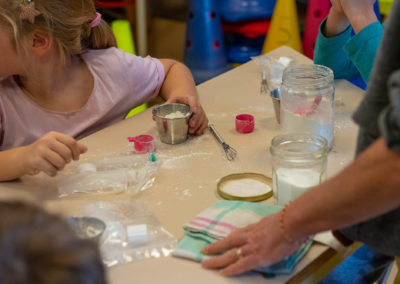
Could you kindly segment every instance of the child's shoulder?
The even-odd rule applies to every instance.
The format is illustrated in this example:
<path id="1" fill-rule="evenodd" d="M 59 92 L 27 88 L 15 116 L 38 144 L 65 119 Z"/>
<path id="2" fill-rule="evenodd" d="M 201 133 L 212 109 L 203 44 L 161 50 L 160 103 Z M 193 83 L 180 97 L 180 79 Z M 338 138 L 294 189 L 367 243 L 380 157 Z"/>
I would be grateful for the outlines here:
<path id="1" fill-rule="evenodd" d="M 139 65 L 134 63 L 137 63 L 143 60 L 143 58 L 130 53 L 125 52 L 119 48 L 113 47 L 104 49 L 90 49 L 81 55 L 87 64 L 94 68 L 102 68 L 111 69 L 118 68 L 118 69 L 129 66 Z"/>
<path id="2" fill-rule="evenodd" d="M 139 72 L 140 73 L 146 70 L 153 70 L 155 65 L 161 65 L 161 63 L 156 64 L 153 58 L 149 56 L 145 57 L 141 57 L 124 51 L 118 48 L 114 47 L 103 49 L 92 49 L 88 50 L 81 55 L 84 60 L 91 70 L 97 70 L 101 72 L 111 73 L 130 72 L 131 74 L 135 72 Z"/>
<path id="3" fill-rule="evenodd" d="M 112 61 L 126 61 L 127 59 L 132 60 L 139 59 L 139 57 L 133 54 L 128 53 L 118 48 L 114 47 L 108 47 L 110 48 L 102 49 L 90 49 L 83 53 L 82 56 L 86 60 L 103 62 Z"/>

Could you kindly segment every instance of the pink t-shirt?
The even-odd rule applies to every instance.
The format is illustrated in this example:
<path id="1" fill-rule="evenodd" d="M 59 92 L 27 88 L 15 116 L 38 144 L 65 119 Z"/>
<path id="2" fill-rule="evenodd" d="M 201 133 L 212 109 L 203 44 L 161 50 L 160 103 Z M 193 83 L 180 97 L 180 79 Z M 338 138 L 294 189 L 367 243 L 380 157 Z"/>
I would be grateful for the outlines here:
<path id="1" fill-rule="evenodd" d="M 38 105 L 25 95 L 12 77 L 7 77 L 0 81 L 0 150 L 5 150 L 16 147 L 30 144 L 50 131 L 57 131 L 79 139 L 124 119 L 127 113 L 133 108 L 152 99 L 157 95 L 164 80 L 165 74 L 163 66 L 159 60 L 149 57 L 144 58 L 133 55 L 116 48 L 110 48 L 99 50 L 90 50 L 81 56 L 88 67 L 94 79 L 94 88 L 86 104 L 79 110 L 71 112 L 58 112 L 47 110 Z"/>

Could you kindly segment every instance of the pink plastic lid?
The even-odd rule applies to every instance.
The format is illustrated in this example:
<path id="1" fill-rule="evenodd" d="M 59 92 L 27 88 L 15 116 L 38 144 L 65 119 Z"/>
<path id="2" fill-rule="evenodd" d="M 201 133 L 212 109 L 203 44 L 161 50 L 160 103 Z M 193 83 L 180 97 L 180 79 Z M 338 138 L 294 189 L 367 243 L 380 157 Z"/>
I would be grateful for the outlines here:
<path id="1" fill-rule="evenodd" d="M 236 123 L 236 131 L 240 133 L 251 133 L 254 129 L 254 116 L 249 114 L 240 114 L 236 116 L 235 125 Z"/>

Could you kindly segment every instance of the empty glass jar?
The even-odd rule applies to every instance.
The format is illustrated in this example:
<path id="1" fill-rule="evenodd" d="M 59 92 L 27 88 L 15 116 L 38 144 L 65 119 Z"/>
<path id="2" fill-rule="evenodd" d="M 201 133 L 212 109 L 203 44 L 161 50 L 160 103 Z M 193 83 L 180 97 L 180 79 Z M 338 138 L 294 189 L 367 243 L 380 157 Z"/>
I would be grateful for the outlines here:
<path id="1" fill-rule="evenodd" d="M 329 150 L 332 147 L 334 134 L 333 130 L 334 124 L 334 80 L 333 71 L 327 67 L 313 64 L 306 65 L 291 65 L 284 70 L 283 75 L 281 89 L 281 107 L 280 111 L 281 129 L 282 133 L 302 132 L 321 135 L 326 138 Z"/>
<path id="2" fill-rule="evenodd" d="M 316 186 L 323 182 L 326 178 L 327 155 L 328 151 L 327 142 L 325 138 L 319 135 L 315 135 L 302 133 L 294 133 L 290 134 L 285 134 L 274 137 L 271 142 L 270 151 L 272 158 L 273 188 L 275 198 L 279 205 L 284 205 L 307 191 L 311 188 Z"/>

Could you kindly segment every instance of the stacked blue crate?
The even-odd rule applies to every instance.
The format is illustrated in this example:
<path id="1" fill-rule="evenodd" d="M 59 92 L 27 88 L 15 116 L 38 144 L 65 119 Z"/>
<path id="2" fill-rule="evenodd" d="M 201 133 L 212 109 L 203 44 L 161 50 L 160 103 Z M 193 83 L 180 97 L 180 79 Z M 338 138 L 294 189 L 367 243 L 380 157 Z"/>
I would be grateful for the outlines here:
<path id="1" fill-rule="evenodd" d="M 252 21 L 259 22 L 265 27 L 268 23 L 267 21 L 272 15 L 276 0 L 190 0 L 187 22 L 186 41 L 184 55 L 184 62 L 190 69 L 197 84 L 201 83 L 230 69 L 231 65 L 227 62 L 238 63 L 243 63 L 247 61 L 252 57 L 260 54 L 265 37 L 265 32 L 256 36 L 246 37 L 246 34 L 234 33 L 226 33 L 225 36 L 226 41 L 229 45 L 228 50 L 226 48 L 221 22 L 222 17 L 225 21 L 225 25 L 242 23 L 247 24 Z"/>
<path id="2" fill-rule="evenodd" d="M 274 8 L 276 0 L 221 0 L 221 15 L 224 20 L 231 22 L 243 21 L 247 20 L 260 19 L 271 18 Z"/>
<path id="3" fill-rule="evenodd" d="M 276 0 L 221 0 L 221 16 L 224 20 L 225 42 L 226 40 L 228 61 L 235 63 L 244 63 L 250 60 L 254 56 L 260 55 L 265 38 L 266 32 L 269 25 L 268 19 L 271 18 L 275 6 Z M 261 25 L 265 29 L 264 33 L 260 33 L 252 36 L 246 33 L 232 31 L 232 26 L 236 26 L 241 25 L 246 26 L 250 29 L 254 28 L 259 31 L 262 30 Z"/>

